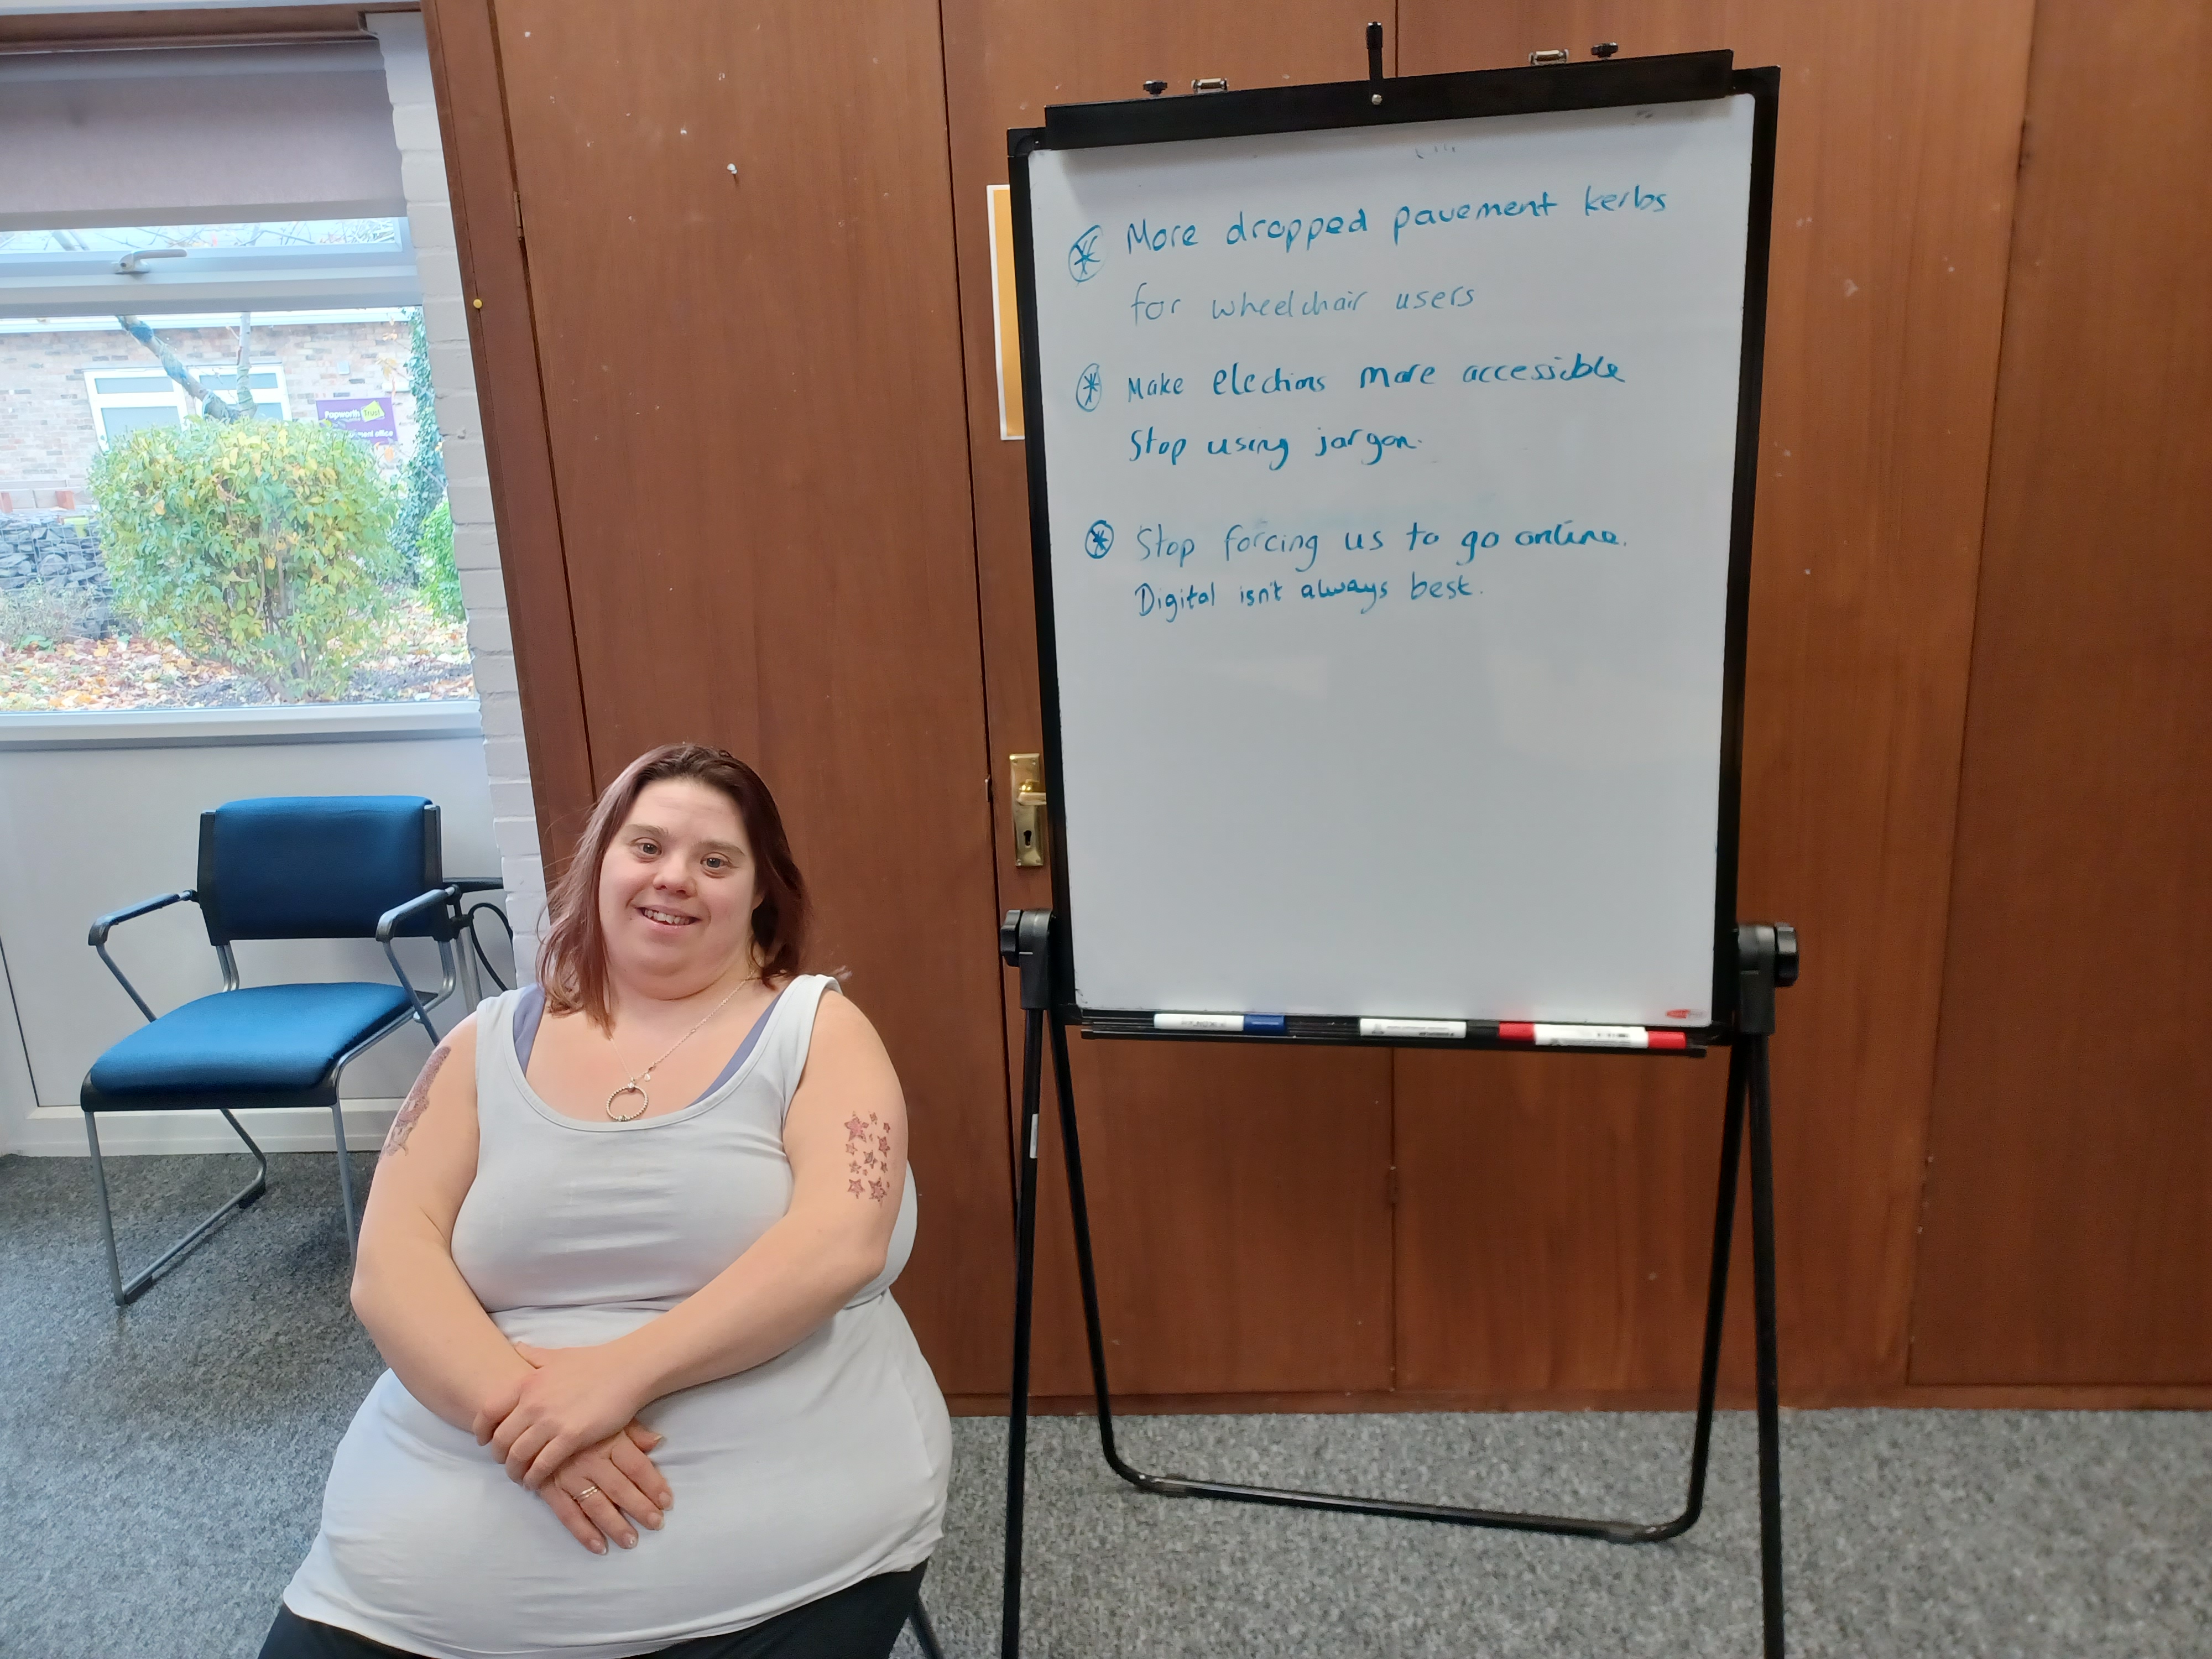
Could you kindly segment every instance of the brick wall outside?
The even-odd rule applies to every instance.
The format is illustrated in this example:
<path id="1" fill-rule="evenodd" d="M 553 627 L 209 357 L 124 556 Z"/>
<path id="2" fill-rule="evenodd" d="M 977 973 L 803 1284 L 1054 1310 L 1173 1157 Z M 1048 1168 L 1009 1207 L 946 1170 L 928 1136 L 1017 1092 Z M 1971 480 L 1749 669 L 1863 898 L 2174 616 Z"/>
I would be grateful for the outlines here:
<path id="1" fill-rule="evenodd" d="M 537 952 L 545 921 L 545 876 L 535 812 L 505 590 L 444 156 L 422 15 L 418 13 L 369 13 L 366 21 L 381 44 L 423 302 L 459 569 L 482 714 L 487 769 L 510 916 L 516 930 L 516 965 L 525 979 L 534 979 Z"/>
<path id="2" fill-rule="evenodd" d="M 0 334 L 0 512 L 83 506 L 87 472 L 96 450 L 96 434 L 84 379 L 87 369 L 123 368 L 161 373 L 151 352 L 118 328 Z M 287 324 L 257 316 L 251 332 L 254 362 L 281 364 L 286 395 L 294 418 L 313 418 L 316 398 L 392 396 L 398 417 L 399 444 L 379 457 L 388 472 L 398 471 L 414 441 L 414 399 L 407 389 L 408 328 L 404 322 Z M 191 366 L 235 362 L 236 335 L 228 328 L 161 330 L 161 337 Z"/>

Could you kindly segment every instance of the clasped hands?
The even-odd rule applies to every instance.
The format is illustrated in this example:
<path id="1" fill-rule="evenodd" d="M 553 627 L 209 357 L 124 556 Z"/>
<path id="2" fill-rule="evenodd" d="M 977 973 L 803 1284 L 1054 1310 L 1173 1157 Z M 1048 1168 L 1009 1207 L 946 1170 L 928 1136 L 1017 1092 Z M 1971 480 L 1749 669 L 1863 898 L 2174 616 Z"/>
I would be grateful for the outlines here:
<path id="1" fill-rule="evenodd" d="M 514 1348 L 532 1367 L 478 1410 L 472 1427 L 478 1444 L 490 1444 L 505 1462 L 510 1478 L 538 1492 L 580 1544 L 603 1554 L 610 1540 L 628 1549 L 638 1541 L 632 1522 L 658 1530 L 672 1500 L 667 1480 L 647 1455 L 663 1437 L 636 1421 L 636 1412 L 646 1401 L 635 1379 L 607 1346 L 548 1350 L 517 1341 Z"/>

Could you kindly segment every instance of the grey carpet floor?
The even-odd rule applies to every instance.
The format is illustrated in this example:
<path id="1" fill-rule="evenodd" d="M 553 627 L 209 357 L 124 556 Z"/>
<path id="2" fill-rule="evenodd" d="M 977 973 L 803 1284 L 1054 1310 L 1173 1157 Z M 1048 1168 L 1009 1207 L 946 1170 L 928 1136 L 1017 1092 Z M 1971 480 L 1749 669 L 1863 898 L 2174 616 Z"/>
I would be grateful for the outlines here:
<path id="1" fill-rule="evenodd" d="M 276 1158 L 271 1194 L 126 1312 L 109 1304 L 87 1170 L 79 1160 L 0 1158 L 0 1651 L 14 1659 L 249 1659 L 313 1529 L 330 1453 L 380 1364 L 344 1303 L 346 1263 L 329 1157 Z M 1675 1545 L 1638 1548 L 1148 1497 L 1124 1488 L 1101 1464 L 1089 1420 L 1041 1420 L 1032 1443 L 1025 1651 L 1045 1659 L 1092 1656 L 1753 1656 L 1759 1648 L 1753 1433 L 1746 1416 L 1721 1421 L 1706 1519 Z M 1787 1413 L 1784 1464 L 1793 1652 L 1864 1659 L 1948 1655 L 2083 1659 L 2212 1656 L 2212 1416 L 2189 1413 Z M 1455 1501 L 1660 1516 L 1677 1502 L 1688 1425 L 1675 1416 L 1580 1414 L 1127 1419 L 1122 1437 L 1133 1462 L 1163 1471 Z M 948 1535 L 931 1569 L 925 1596 L 951 1659 L 997 1652 L 1004 1422 L 959 1420 Z M 126 1261 L 146 1259 L 244 1179 L 244 1158 L 112 1159 Z"/>

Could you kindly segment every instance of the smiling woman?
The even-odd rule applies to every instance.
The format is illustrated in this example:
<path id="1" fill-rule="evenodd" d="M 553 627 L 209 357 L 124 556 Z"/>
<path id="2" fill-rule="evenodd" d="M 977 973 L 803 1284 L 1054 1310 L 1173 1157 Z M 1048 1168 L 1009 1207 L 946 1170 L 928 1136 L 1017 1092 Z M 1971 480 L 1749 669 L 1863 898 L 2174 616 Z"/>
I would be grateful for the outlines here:
<path id="1" fill-rule="evenodd" d="M 587 825 L 574 858 L 549 899 L 556 918 L 547 935 L 543 976 L 552 1012 L 584 1012 L 602 1029 L 609 1024 L 610 951 L 618 951 L 637 970 L 659 975 L 704 952 L 732 949 L 727 929 L 749 933 L 764 981 L 777 981 L 795 973 L 805 947 L 807 910 L 804 885 L 771 794 L 753 769 L 723 752 L 692 745 L 671 745 L 641 757 L 605 793 Z M 700 847 L 699 896 L 668 912 L 678 928 L 714 917 L 720 927 L 684 941 L 684 953 L 632 956 L 633 947 L 651 951 L 654 933 L 636 929 L 637 905 L 661 890 L 653 878 L 672 870 L 668 825 L 639 819 L 678 817 L 698 830 L 735 810 L 739 836 Z M 757 892 L 750 910 L 727 915 L 733 886 Z"/>
<path id="2" fill-rule="evenodd" d="M 944 1401 L 888 1288 L 907 1261 L 916 1224 L 902 1094 L 882 1043 L 827 976 L 803 975 L 806 893 L 767 786 L 726 751 L 679 744 L 641 756 L 603 794 L 553 903 L 543 983 L 487 1001 L 439 1048 L 393 1127 L 363 1220 L 353 1304 L 392 1368 L 372 1389 L 335 1455 L 319 1539 L 287 1590 L 263 1659 L 390 1652 L 605 1659 L 648 1653 L 729 1659 L 771 1651 L 877 1659 L 890 1650 L 942 1528 L 950 1447 Z M 580 1544 L 603 1565 L 580 1575 L 567 1552 Z"/>

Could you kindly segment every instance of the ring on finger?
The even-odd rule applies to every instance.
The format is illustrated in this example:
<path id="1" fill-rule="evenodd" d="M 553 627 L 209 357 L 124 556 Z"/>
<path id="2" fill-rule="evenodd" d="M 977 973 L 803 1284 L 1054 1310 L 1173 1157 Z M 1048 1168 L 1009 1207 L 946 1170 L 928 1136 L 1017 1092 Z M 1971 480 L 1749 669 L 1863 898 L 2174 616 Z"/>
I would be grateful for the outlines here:
<path id="1" fill-rule="evenodd" d="M 574 1499 L 580 1504 L 585 1499 L 591 1496 L 600 1492 L 600 1487 L 594 1482 L 574 1494 Z"/>

